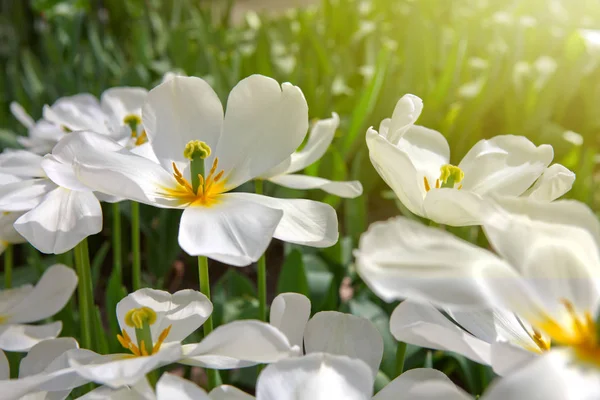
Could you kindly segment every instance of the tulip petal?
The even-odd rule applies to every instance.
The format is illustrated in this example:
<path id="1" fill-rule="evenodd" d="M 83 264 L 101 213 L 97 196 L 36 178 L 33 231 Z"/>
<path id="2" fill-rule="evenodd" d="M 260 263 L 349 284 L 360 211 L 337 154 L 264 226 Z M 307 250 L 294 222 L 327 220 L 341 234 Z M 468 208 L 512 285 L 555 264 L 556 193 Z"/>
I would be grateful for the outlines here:
<path id="1" fill-rule="evenodd" d="M 241 193 L 221 194 L 217 203 L 208 207 L 202 206 L 193 206 L 185 209 L 181 218 L 179 233 L 179 243 L 182 249 L 191 255 L 197 256 L 201 255 L 236 266 L 245 266 L 257 260 L 265 251 L 282 217 L 283 212 L 268 206 L 246 199 Z"/>
<path id="2" fill-rule="evenodd" d="M 40 204 L 46 194 L 56 188 L 56 185 L 48 179 L 31 179 L 14 181 L 0 186 L 0 211 L 28 211 Z"/>
<path id="3" fill-rule="evenodd" d="M 121 329 L 127 331 L 130 337 L 135 337 L 135 330 L 125 324 L 125 315 L 132 309 L 144 307 L 149 307 L 157 313 L 156 320 L 150 327 L 153 342 L 157 341 L 161 333 L 171 325 L 170 331 L 164 343 L 181 342 L 202 325 L 212 313 L 213 307 L 209 299 L 203 294 L 197 291 L 189 289 L 179 291 L 173 294 L 164 291 L 148 288 L 144 288 L 131 293 L 117 304 L 117 317 Z"/>
<path id="4" fill-rule="evenodd" d="M 73 169 L 72 165 L 61 162 L 51 154 L 47 154 L 41 162 L 41 165 L 48 178 L 57 185 L 69 190 L 82 191 L 90 191 L 90 189 L 86 186 L 77 178 Z"/>
<path id="5" fill-rule="evenodd" d="M 311 189 L 320 189 L 328 193 L 336 195 L 345 198 L 356 198 L 362 194 L 362 184 L 358 181 L 332 181 L 320 177 L 292 174 L 280 175 L 268 179 L 272 182 L 285 187 L 302 190 Z"/>
<path id="6" fill-rule="evenodd" d="M 397 217 L 384 222 L 373 223 L 360 239 L 359 248 L 355 253 L 358 272 L 363 279 L 378 296 L 388 302 L 399 299 L 412 298 L 429 302 L 441 307 L 480 308 L 490 304 L 486 293 L 479 281 L 479 275 L 482 270 L 488 268 L 493 270 L 510 268 L 504 262 L 485 250 L 457 238 L 447 232 L 425 226 L 417 222 L 401 217 Z"/>
<path id="7" fill-rule="evenodd" d="M 424 214 L 427 218 L 440 224 L 444 224 L 454 226 L 468 226 L 481 224 L 484 213 L 486 209 L 484 201 L 478 194 L 464 190 L 460 190 L 448 188 L 431 189 L 427 194 L 423 202 Z"/>
<path id="8" fill-rule="evenodd" d="M 61 254 L 71 249 L 88 236 L 100 232 L 102 228 L 102 210 L 99 202 L 92 192 L 76 191 L 58 187 L 47 194 L 39 205 L 19 218 L 14 225 L 17 231 L 41 252 L 46 253 Z"/>
<path id="9" fill-rule="evenodd" d="M 181 345 L 177 343 L 171 343 L 162 347 L 159 352 L 148 356 L 134 357 L 130 355 L 123 355 L 115 354 L 97 357 L 88 362 L 83 363 L 76 359 L 69 359 L 69 364 L 75 370 L 77 374 L 84 378 L 97 383 L 106 385 L 112 388 L 117 388 L 127 385 L 133 385 L 151 371 L 179 360 L 182 354 Z"/>
<path id="10" fill-rule="evenodd" d="M 397 147 L 407 154 L 417 173 L 417 177 L 421 182 L 425 176 L 432 185 L 440 175 L 442 166 L 449 163 L 450 153 L 449 145 L 446 139 L 441 133 L 431 129 L 416 125 L 410 127 L 398 142 Z M 403 173 L 403 171 L 398 171 L 398 173 Z"/>
<path id="11" fill-rule="evenodd" d="M 41 167 L 42 156 L 26 150 L 6 150 L 0 154 L 0 169 L 3 173 L 25 178 L 45 177 L 45 173 Z"/>
<path id="12" fill-rule="evenodd" d="M 0 348 L 9 351 L 22 352 L 27 351 L 40 342 L 56 338 L 59 334 L 62 328 L 62 323 L 58 321 L 48 324 L 38 325 L 9 324 L 0 326 Z"/>
<path id="13" fill-rule="evenodd" d="M 560 164 L 553 164 L 545 170 L 532 187 L 522 195 L 534 200 L 551 202 L 555 200 L 571 190 L 572 187 L 575 180 L 575 174 L 565 167 Z"/>
<path id="14" fill-rule="evenodd" d="M 256 398 L 232 386 L 226 385 L 221 385 L 214 389 L 209 393 L 209 398 L 212 400 L 253 400 Z"/>
<path id="15" fill-rule="evenodd" d="M 65 306 L 76 288 L 78 280 L 74 270 L 61 264 L 56 264 L 47 269 L 33 289 L 27 289 L 27 296 L 21 297 L 19 303 L 13 303 L 12 307 L 2 312 L 10 316 L 8 321 L 12 323 L 27 323 L 41 320 L 53 316 Z"/>
<path id="16" fill-rule="evenodd" d="M 270 312 L 270 324 L 277 328 L 286 335 L 291 345 L 302 349 L 304 332 L 307 323 L 310 317 L 311 309 L 311 302 L 306 296 L 296 293 L 282 293 L 275 297 L 271 305 Z"/>
<path id="17" fill-rule="evenodd" d="M 149 92 L 145 88 L 135 87 L 114 87 L 104 91 L 101 96 L 100 101 L 101 108 L 107 116 L 110 116 L 111 120 L 117 121 L 121 124 L 125 124 L 124 118 L 131 115 L 135 115 L 141 118 L 142 112 L 142 107 Z"/>
<path id="18" fill-rule="evenodd" d="M 300 150 L 291 154 L 291 162 L 285 173 L 290 174 L 302 170 L 317 161 L 325 154 L 333 139 L 336 131 L 339 125 L 339 117 L 337 113 L 332 113 L 332 118 L 317 121 L 310 130 L 308 138 L 304 147 Z"/>
<path id="19" fill-rule="evenodd" d="M 33 119 L 26 111 L 18 102 L 14 101 L 10 103 L 10 110 L 12 114 L 23 126 L 27 128 L 31 128 L 35 125 L 35 121 Z"/>
<path id="20" fill-rule="evenodd" d="M 390 329 L 393 336 L 399 341 L 419 346 L 438 350 L 451 351 L 462 355 L 480 364 L 489 365 L 491 360 L 490 345 L 461 329 L 445 317 L 440 311 L 429 305 L 406 300 L 395 309 L 390 318 Z"/>
<path id="21" fill-rule="evenodd" d="M 328 247 L 334 245 L 337 241 L 339 236 L 337 216 L 335 211 L 330 205 L 320 202 L 302 199 L 283 199 L 248 193 L 236 193 L 228 195 L 246 201 L 250 201 L 270 208 L 276 210 L 280 210 L 284 213 L 272 237 L 288 242 L 316 247 Z"/>
<path id="22" fill-rule="evenodd" d="M 79 348 L 78 344 L 76 340 L 72 338 L 56 338 L 41 342 L 33 347 L 22 360 L 19 367 L 19 378 L 30 376 L 44 372 L 49 365 L 58 357 L 69 350 Z"/>
<path id="23" fill-rule="evenodd" d="M 55 102 L 52 106 L 44 106 L 43 115 L 45 120 L 53 123 L 58 126 L 65 127 L 72 131 L 91 130 L 103 134 L 110 134 L 107 123 L 107 117 L 101 108 L 99 102 L 92 94 L 85 93 L 75 95 L 61 98 Z"/>
<path id="24" fill-rule="evenodd" d="M 397 400 L 400 394 L 404 398 L 414 400 L 430 400 L 434 399 L 455 400 L 471 400 L 472 398 L 453 383 L 446 375 L 439 371 L 428 368 L 418 368 L 407 371 L 392 381 L 374 396 L 372 400 Z"/>
<path id="25" fill-rule="evenodd" d="M 511 373 L 517 368 L 521 367 L 525 364 L 532 361 L 538 354 L 507 342 L 496 342 L 491 345 L 491 364 L 495 373 L 501 376 L 509 375 Z"/>
<path id="26" fill-rule="evenodd" d="M 167 400 L 171 399 L 184 400 L 210 400 L 209 396 L 204 390 L 194 383 L 185 379 L 169 373 L 164 373 L 159 380 L 156 386 L 156 390 L 157 400 Z"/>
<path id="27" fill-rule="evenodd" d="M 184 359 L 179 363 L 216 369 L 230 369 L 251 366 L 260 363 L 269 363 L 298 355 L 300 350 L 292 347 L 284 334 L 276 328 L 263 322 L 252 320 L 243 320 L 229 323 L 218 327 L 202 341 L 196 344 L 183 345 Z"/>
<path id="28" fill-rule="evenodd" d="M 323 311 L 314 315 L 307 324 L 304 335 L 304 342 L 306 353 L 323 353 L 347 356 L 364 361 L 371 369 L 374 378 L 377 374 L 383 355 L 383 338 L 373 323 L 364 318 L 348 314 L 331 311 Z"/>
<path id="29" fill-rule="evenodd" d="M 508 196 L 519 196 L 533 184 L 542 174 L 553 158 L 553 150 L 551 146 L 547 145 L 536 146 L 524 136 L 500 135 L 488 140 L 483 139 L 473 146 L 460 162 L 459 166 L 465 174 L 462 183 L 464 190 L 472 191 L 479 194 L 496 194 Z"/>
<path id="30" fill-rule="evenodd" d="M 188 142 L 194 140 L 204 141 L 215 152 L 221 132 L 223 123 L 223 108 L 217 95 L 207 82 L 197 77 L 176 76 L 154 88 L 148 93 L 147 100 L 143 107 L 143 124 L 155 154 L 163 167 L 170 169 L 172 161 L 189 163 L 183 154 L 184 150 Z"/>
<path id="31" fill-rule="evenodd" d="M 423 108 L 423 101 L 417 96 L 411 94 L 407 94 L 398 100 L 398 101 L 394 109 L 392 117 L 386 125 L 387 131 L 385 132 L 379 132 L 385 135 L 388 140 L 396 146 L 408 129 L 410 129 L 420 116 Z"/>
<path id="32" fill-rule="evenodd" d="M 256 390 L 257 398 L 264 400 L 294 400 L 298 399 L 325 400 L 337 399 L 352 400 L 367 400 L 371 398 L 373 387 L 373 377 L 370 369 L 363 361 L 346 357 L 320 353 L 315 353 L 303 357 L 284 360 L 266 367 L 259 377 Z"/>
<path id="33" fill-rule="evenodd" d="M 2 212 L 0 215 L 0 245 L 5 247 L 9 244 L 14 244 L 26 242 L 26 240 L 15 230 L 13 225 L 16 220 L 24 213 L 21 212 Z"/>
<path id="34" fill-rule="evenodd" d="M 222 134 L 216 150 L 208 160 L 210 165 L 214 157 L 219 157 L 219 167 L 225 171 L 226 190 L 230 190 L 262 174 L 281 163 L 293 153 L 303 141 L 308 129 L 308 107 L 302 91 L 297 87 L 287 83 L 281 85 L 273 79 L 259 75 L 253 75 L 237 83 L 229 95 Z"/>

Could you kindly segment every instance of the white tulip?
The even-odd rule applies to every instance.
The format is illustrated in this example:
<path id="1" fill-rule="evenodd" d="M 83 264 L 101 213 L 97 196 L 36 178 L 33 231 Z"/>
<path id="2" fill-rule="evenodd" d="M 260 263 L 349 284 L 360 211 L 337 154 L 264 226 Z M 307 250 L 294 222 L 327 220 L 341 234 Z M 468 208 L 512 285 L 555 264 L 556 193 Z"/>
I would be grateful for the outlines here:
<path id="1" fill-rule="evenodd" d="M 37 154 L 45 154 L 51 151 L 54 146 L 66 133 L 65 129 L 60 126 L 43 119 L 35 121 L 31 117 L 20 104 L 13 102 L 10 105 L 10 109 L 13 115 L 28 131 L 28 137 L 18 136 L 17 141 L 27 150 Z"/>
<path id="2" fill-rule="evenodd" d="M 295 173 L 306 168 L 321 158 L 326 152 L 334 138 L 335 132 L 339 125 L 339 117 L 336 113 L 332 113 L 332 118 L 317 121 L 311 129 L 305 146 L 300 150 L 293 153 L 283 162 L 279 165 L 261 175 L 259 179 L 266 179 L 279 185 L 294 189 L 320 189 L 328 193 L 347 198 L 354 198 L 362 194 L 362 185 L 357 181 L 352 181 L 342 182 L 329 180 L 320 177 L 297 174 Z"/>
<path id="3" fill-rule="evenodd" d="M 47 269 L 39 281 L 35 286 L 27 285 L 16 288 L 0 291 L 0 349 L 11 351 L 27 351 L 41 341 L 57 337 L 63 325 L 60 321 L 38 325 L 30 325 L 30 323 L 40 321 L 53 316 L 65 306 L 77 286 L 77 276 L 73 270 L 61 264 L 57 264 Z"/>
<path id="4" fill-rule="evenodd" d="M 553 157 L 553 148 L 548 145 L 536 146 L 523 136 L 504 135 L 480 141 L 466 154 L 457 166 L 450 164 L 450 153 L 447 141 L 439 132 L 414 124 L 421 113 L 423 106 L 422 100 L 414 95 L 406 95 L 398 101 L 391 119 L 382 121 L 378 132 L 370 127 L 366 136 L 371 160 L 376 170 L 404 205 L 414 214 L 425 217 L 438 223 L 456 226 L 480 225 L 482 200 L 491 195 L 508 197 L 533 196 L 539 200 L 552 201 L 569 191 L 575 178 L 574 174 L 561 165 L 548 167 Z M 534 184 L 532 191 L 526 192 Z"/>
<path id="5" fill-rule="evenodd" d="M 70 148 L 64 150 L 76 155 L 77 177 L 94 190 L 164 208 L 183 209 L 179 232 L 179 244 L 189 255 L 203 255 L 232 265 L 243 266 L 257 260 L 264 252 L 272 237 L 290 242 L 318 247 L 332 246 L 338 239 L 337 218 L 334 210 L 326 204 L 302 199 L 280 199 L 248 193 L 227 193 L 285 161 L 301 143 L 308 127 L 307 105 L 300 89 L 287 83 L 281 86 L 271 78 L 255 75 L 241 81 L 230 93 L 226 115 L 216 94 L 204 80 L 192 77 L 174 77 L 150 91 L 143 109 L 143 124 L 159 164 L 125 150 L 101 151 L 92 144 L 110 140 L 91 132 L 81 132 L 70 135 Z"/>

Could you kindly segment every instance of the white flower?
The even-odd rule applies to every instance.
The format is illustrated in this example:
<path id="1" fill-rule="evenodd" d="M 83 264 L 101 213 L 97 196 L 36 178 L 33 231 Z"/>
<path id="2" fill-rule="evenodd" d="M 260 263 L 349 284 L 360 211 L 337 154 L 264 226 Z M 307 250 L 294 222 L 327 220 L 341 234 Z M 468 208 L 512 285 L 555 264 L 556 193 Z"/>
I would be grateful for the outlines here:
<path id="1" fill-rule="evenodd" d="M 502 209 L 497 203 L 486 210 L 483 226 L 489 241 L 500 257 L 448 235 L 443 239 L 423 243 L 414 242 L 410 256 L 396 262 L 393 257 L 407 248 L 395 248 L 388 242 L 380 245 L 366 239 L 357 254 L 361 275 L 379 295 L 418 298 L 430 301 L 439 306 L 463 311 L 465 307 L 476 308 L 490 307 L 514 314 L 530 332 L 532 340 L 541 339 L 551 349 L 529 362 L 525 362 L 520 375 L 514 375 L 505 382 L 520 382 L 520 388 L 507 383 L 491 393 L 514 393 L 519 390 L 528 390 L 522 393 L 544 393 L 541 398 L 568 398 L 587 399 L 596 398 L 600 390 L 600 346 L 597 323 L 600 300 L 600 224 L 592 211 L 581 203 L 569 201 L 544 203 L 523 199 L 504 200 Z M 513 357 L 506 350 L 515 350 L 507 346 L 494 346 L 490 357 Z M 540 373 L 545 369 L 552 378 L 548 380 L 531 380 L 532 375 Z M 413 277 L 394 288 L 394 283 L 398 284 L 402 275 Z M 502 396 L 497 398 L 524 398 L 529 396 L 525 394 L 521 396 Z M 402 221 L 396 220 L 389 223 L 398 225 Z"/>
<path id="2" fill-rule="evenodd" d="M 18 379 L 9 380 L 9 367 L 4 353 L 0 352 L 0 392 L 4 400 L 18 400 L 63 399 L 67 397 L 73 388 L 83 385 L 88 382 L 76 374 L 73 369 L 68 366 L 68 358 L 79 358 L 84 359 L 95 353 L 78 348 L 78 343 L 72 338 L 56 338 L 42 341 L 35 345 L 22 360 L 20 364 Z"/>
<path id="3" fill-rule="evenodd" d="M 17 212 L 21 214 L 14 222 L 14 227 L 17 232 L 41 252 L 59 254 L 71 249 L 87 236 L 100 232 L 102 228 L 102 212 L 99 200 L 91 190 L 79 182 L 72 171 L 71 161 L 63 156 L 48 155 L 43 158 L 39 155 L 23 150 L 5 150 L 0 156 L 0 212 Z M 61 143 L 54 147 L 60 150 Z"/>
<path id="4" fill-rule="evenodd" d="M 15 244 L 26 242 L 26 240 L 15 230 L 13 225 L 16 220 L 21 217 L 23 213 L 17 212 L 13 212 L 5 211 L 0 213 L 0 254 L 2 254 L 8 245 Z"/>
<path id="5" fill-rule="evenodd" d="M 27 351 L 33 346 L 43 340 L 57 337 L 63 324 L 59 321 L 40 325 L 30 325 L 29 323 L 43 320 L 52 316 L 63 308 L 71 296 L 77 285 L 77 277 L 73 270 L 63 265 L 57 264 L 47 269 L 36 286 L 26 285 L 16 288 L 0 291 L 0 349 L 11 351 Z"/>
<path id="6" fill-rule="evenodd" d="M 203 255 L 236 266 L 249 265 L 263 254 L 272 237 L 289 242 L 327 248 L 338 240 L 337 217 L 332 207 L 322 203 L 301 199 L 280 199 L 248 193 L 227 193 L 285 161 L 299 145 L 307 131 L 308 119 L 306 101 L 298 88 L 286 83 L 281 86 L 271 78 L 255 75 L 241 81 L 230 93 L 226 115 L 216 94 L 204 80 L 192 77 L 173 77 L 152 90 L 143 109 L 143 124 L 159 164 L 125 151 L 98 151 L 94 143 L 108 140 L 89 131 L 71 134 L 70 152 L 77 155 L 77 177 L 94 190 L 165 208 L 183 209 L 179 232 L 179 244 L 189 255 Z"/>
<path id="7" fill-rule="evenodd" d="M 279 185 L 294 189 L 321 189 L 328 193 L 347 198 L 354 198 L 362 194 L 362 185 L 357 181 L 340 182 L 332 181 L 319 177 L 296 174 L 296 172 L 303 170 L 321 158 L 325 153 L 333 140 L 335 132 L 339 125 L 339 116 L 334 112 L 331 118 L 317 121 L 311 129 L 306 143 L 302 150 L 297 151 L 290 155 L 284 162 L 272 169 L 264 173 L 259 178 L 266 179 Z"/>
<path id="8" fill-rule="evenodd" d="M 421 99 L 412 95 L 406 95 L 398 101 L 391 119 L 383 120 L 377 133 L 372 127 L 367 131 L 367 143 L 373 165 L 384 180 L 392 189 L 404 205 L 413 213 L 439 223 L 456 226 L 477 225 L 481 222 L 481 199 L 490 195 L 512 197 L 523 196 L 534 196 L 539 200 L 552 201 L 570 190 L 574 180 L 574 174 L 561 165 L 548 166 L 553 158 L 552 146 L 546 145 L 537 147 L 525 137 L 508 135 L 497 136 L 489 140 L 481 140 L 468 152 L 457 166 L 449 164 L 450 156 L 448 143 L 441 133 L 414 124 L 421 112 L 423 105 Z M 535 181 L 545 174 L 547 179 Z M 535 190 L 526 191 L 533 185 Z"/>
<path id="9" fill-rule="evenodd" d="M 63 137 L 66 132 L 64 128 L 43 119 L 36 121 L 35 122 L 19 103 L 13 102 L 10 105 L 10 109 L 13 115 L 21 124 L 27 128 L 28 132 L 28 137 L 18 136 L 17 141 L 27 150 L 37 154 L 45 154 L 51 151 L 55 144 Z"/>

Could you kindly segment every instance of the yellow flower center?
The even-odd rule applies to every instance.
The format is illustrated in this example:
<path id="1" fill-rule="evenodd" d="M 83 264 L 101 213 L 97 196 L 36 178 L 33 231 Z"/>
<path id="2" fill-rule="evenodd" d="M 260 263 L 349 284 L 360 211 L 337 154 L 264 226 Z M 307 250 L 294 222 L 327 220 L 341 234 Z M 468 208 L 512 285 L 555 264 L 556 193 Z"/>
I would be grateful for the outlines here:
<path id="1" fill-rule="evenodd" d="M 462 189 L 462 185 L 460 183 L 464 178 L 464 173 L 459 167 L 449 164 L 444 164 L 440 169 L 440 174 L 439 178 L 435 182 L 435 188 L 455 188 L 459 190 Z M 427 178 L 428 177 L 424 177 L 424 183 L 425 191 L 428 192 L 431 190 L 431 186 Z"/>
<path id="2" fill-rule="evenodd" d="M 569 347 L 573 349 L 578 358 L 584 362 L 600 367 L 600 344 L 597 324 L 588 310 L 582 314 L 577 312 L 570 301 L 563 299 L 562 302 L 568 314 L 569 320 L 568 324 L 562 324 L 547 316 L 538 323 L 536 325 L 551 337 L 552 342 L 558 345 Z"/>
<path id="3" fill-rule="evenodd" d="M 136 140 L 133 142 L 135 146 L 139 146 L 147 142 L 148 140 L 145 130 L 142 130 L 138 135 L 138 131 L 137 127 L 142 123 L 141 117 L 137 115 L 133 114 L 126 115 L 123 120 L 123 123 L 130 126 L 131 132 L 131 138 Z"/>
<path id="4" fill-rule="evenodd" d="M 137 342 L 137 346 L 133 341 L 124 328 L 119 336 L 118 333 L 117 338 L 121 345 L 130 351 L 135 356 L 147 356 L 155 354 L 159 351 L 161 346 L 166 339 L 172 326 L 171 324 L 161 332 L 155 344 L 152 341 L 150 326 L 156 322 L 157 317 L 155 311 L 148 307 L 142 307 L 129 310 L 125 317 L 125 324 L 130 327 L 135 328 Z"/>

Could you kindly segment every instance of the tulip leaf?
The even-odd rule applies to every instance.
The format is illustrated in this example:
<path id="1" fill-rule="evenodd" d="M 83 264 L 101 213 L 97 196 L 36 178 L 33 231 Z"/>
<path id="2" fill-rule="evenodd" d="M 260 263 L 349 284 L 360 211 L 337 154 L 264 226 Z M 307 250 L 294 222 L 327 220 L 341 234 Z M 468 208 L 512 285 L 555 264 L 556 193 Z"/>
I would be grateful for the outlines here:
<path id="1" fill-rule="evenodd" d="M 309 297 L 309 286 L 305 269 L 302 255 L 300 251 L 296 249 L 294 249 L 287 255 L 280 272 L 277 284 L 277 293 L 294 292 L 303 294 Z"/>

